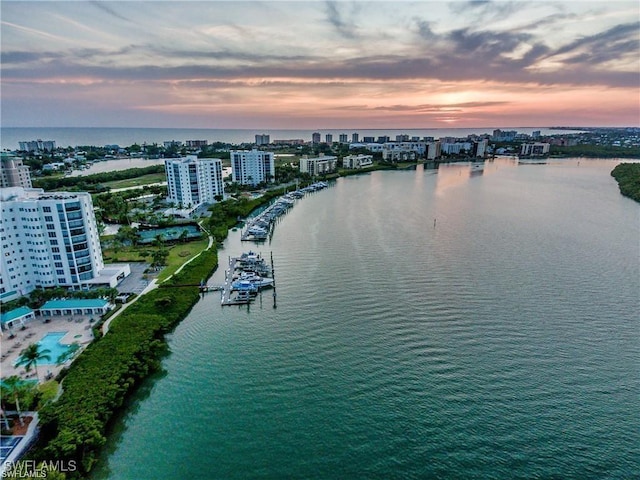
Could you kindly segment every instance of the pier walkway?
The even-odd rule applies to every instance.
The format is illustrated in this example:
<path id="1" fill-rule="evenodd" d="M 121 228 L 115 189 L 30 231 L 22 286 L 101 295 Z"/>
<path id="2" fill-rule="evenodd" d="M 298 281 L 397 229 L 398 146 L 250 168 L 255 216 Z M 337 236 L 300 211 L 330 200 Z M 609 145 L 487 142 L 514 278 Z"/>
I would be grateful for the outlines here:
<path id="1" fill-rule="evenodd" d="M 249 294 L 245 290 L 241 291 L 235 296 L 232 295 L 233 291 L 234 273 L 236 270 L 237 263 L 243 261 L 243 257 L 229 257 L 229 266 L 225 273 L 225 283 L 217 289 L 222 291 L 221 296 L 221 306 L 236 305 L 246 305 L 251 303 L 257 295 L 261 295 L 261 291 L 265 288 L 273 288 L 273 292 L 274 308 L 276 308 L 275 276 L 272 253 L 271 255 L 271 275 L 273 279 L 273 284 L 266 286 L 258 287 L 257 290 Z"/>
<path id="2" fill-rule="evenodd" d="M 249 302 L 249 300 L 243 300 L 237 301 L 231 298 L 233 275 L 236 266 L 237 258 L 233 257 L 229 259 L 229 266 L 225 273 L 225 281 L 222 292 L 221 305 L 238 305 L 245 304 Z"/>

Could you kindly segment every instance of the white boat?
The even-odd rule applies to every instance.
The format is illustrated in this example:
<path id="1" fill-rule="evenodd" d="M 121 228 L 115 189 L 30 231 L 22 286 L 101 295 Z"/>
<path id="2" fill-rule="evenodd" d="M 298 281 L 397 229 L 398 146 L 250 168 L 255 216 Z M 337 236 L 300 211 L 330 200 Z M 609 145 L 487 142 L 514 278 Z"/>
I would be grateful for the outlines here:
<path id="1" fill-rule="evenodd" d="M 257 286 L 261 288 L 264 287 L 271 286 L 273 283 L 273 279 L 269 277 L 263 277 L 256 274 L 252 272 L 251 273 L 247 272 L 243 272 L 240 276 L 238 281 L 248 281 Z"/>
<path id="2" fill-rule="evenodd" d="M 254 225 L 247 230 L 248 233 L 254 235 L 265 235 L 268 233 L 266 229 L 258 226 Z"/>
<path id="3" fill-rule="evenodd" d="M 247 280 L 239 280 L 237 281 L 232 283 L 232 290 L 241 291 L 254 292 L 254 293 L 258 291 L 258 286 L 255 285 L 251 282 Z"/>

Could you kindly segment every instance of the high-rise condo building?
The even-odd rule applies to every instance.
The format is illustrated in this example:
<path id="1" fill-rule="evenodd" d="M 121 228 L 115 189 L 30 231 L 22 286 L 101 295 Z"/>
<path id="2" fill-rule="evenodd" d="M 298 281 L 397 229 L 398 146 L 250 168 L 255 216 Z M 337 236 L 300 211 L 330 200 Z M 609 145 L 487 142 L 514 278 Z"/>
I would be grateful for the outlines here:
<path id="1" fill-rule="evenodd" d="M 19 148 L 21 151 L 34 152 L 42 152 L 46 151 L 53 152 L 56 148 L 56 142 L 52 140 L 48 140 L 44 141 L 40 139 L 32 141 L 19 141 Z"/>
<path id="2" fill-rule="evenodd" d="M 187 148 L 191 148 L 194 149 L 198 148 L 205 147 L 209 144 L 207 140 L 187 140 L 186 143 Z"/>
<path id="3" fill-rule="evenodd" d="M 207 158 L 198 159 L 196 155 L 189 155 L 183 158 L 165 160 L 165 165 L 168 188 L 168 201 L 180 207 L 189 209 L 199 205 L 213 203 L 217 201 L 216 197 L 220 198 L 224 197 L 224 185 L 222 175 L 222 163 L 221 159 Z"/>
<path id="4" fill-rule="evenodd" d="M 17 187 L 32 188 L 32 183 L 28 166 L 23 165 L 22 159 L 8 155 L 4 153 L 0 157 L 0 187 L 4 188 L 11 187 Z"/>
<path id="5" fill-rule="evenodd" d="M 269 145 L 270 143 L 270 135 L 266 134 L 256 134 L 255 137 L 255 144 L 259 146 L 264 145 Z"/>
<path id="6" fill-rule="evenodd" d="M 63 286 L 84 288 L 90 285 L 103 282 L 98 279 L 104 266 L 91 195 L 84 192 L 56 192 L 46 193 L 41 189 L 27 189 L 20 187 L 0 188 L 1 211 L 0 230 L 2 248 L 0 282 L 0 299 L 7 301 L 29 293 L 36 288 Z M 104 280 L 105 285 L 115 285 L 108 280 Z"/>
<path id="7" fill-rule="evenodd" d="M 232 172 L 232 181 L 244 185 L 256 185 L 262 182 L 273 182 L 275 179 L 275 159 L 274 153 L 261 151 L 255 149 L 250 151 L 231 151 L 230 153 Z"/>

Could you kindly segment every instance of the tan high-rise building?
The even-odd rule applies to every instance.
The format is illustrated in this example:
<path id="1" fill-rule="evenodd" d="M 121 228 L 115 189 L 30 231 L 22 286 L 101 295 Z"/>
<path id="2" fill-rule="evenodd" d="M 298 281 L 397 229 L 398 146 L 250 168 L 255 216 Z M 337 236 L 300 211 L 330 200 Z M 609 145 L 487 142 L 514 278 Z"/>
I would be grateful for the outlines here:
<path id="1" fill-rule="evenodd" d="M 22 159 L 4 154 L 0 158 L 0 187 L 4 188 L 13 187 L 31 188 L 32 185 L 29 168 L 28 166 L 23 165 Z"/>

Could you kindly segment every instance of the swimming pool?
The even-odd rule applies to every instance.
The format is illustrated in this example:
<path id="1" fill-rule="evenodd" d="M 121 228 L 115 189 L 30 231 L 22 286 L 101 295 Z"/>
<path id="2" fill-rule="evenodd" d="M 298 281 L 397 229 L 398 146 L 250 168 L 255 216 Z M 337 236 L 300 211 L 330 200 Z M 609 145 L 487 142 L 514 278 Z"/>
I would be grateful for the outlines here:
<path id="1" fill-rule="evenodd" d="M 38 362 L 38 365 L 55 365 L 60 356 L 68 351 L 71 346 L 72 345 L 60 343 L 60 340 L 69 332 L 50 332 L 43 337 L 38 343 L 42 350 L 46 349 L 50 351 L 47 355 L 50 356 L 50 360 L 43 360 Z"/>

